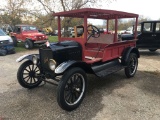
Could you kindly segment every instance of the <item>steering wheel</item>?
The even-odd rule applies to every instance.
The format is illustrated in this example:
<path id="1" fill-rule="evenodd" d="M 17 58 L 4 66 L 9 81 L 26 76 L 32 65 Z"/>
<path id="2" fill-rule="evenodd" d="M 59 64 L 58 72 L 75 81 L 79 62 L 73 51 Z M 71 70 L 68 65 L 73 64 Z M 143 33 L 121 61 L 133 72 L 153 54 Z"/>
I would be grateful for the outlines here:
<path id="1" fill-rule="evenodd" d="M 100 31 L 97 27 L 92 25 L 88 25 L 87 30 L 87 31 L 89 35 L 89 39 L 91 37 L 98 38 L 100 35 Z"/>

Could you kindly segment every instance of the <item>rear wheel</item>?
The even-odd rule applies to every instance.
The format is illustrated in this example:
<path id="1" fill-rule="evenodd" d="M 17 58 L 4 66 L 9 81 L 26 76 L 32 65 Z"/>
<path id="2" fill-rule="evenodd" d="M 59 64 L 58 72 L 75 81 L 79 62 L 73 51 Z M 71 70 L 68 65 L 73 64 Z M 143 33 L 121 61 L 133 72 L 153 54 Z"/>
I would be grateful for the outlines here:
<path id="1" fill-rule="evenodd" d="M 138 59 L 136 54 L 134 53 L 130 53 L 130 55 L 127 62 L 127 67 L 125 69 L 125 75 L 129 78 L 134 76 L 137 70 L 138 63 Z"/>
<path id="2" fill-rule="evenodd" d="M 17 78 L 20 85 L 25 88 L 31 88 L 29 89 L 37 87 L 42 81 L 38 78 L 35 76 L 38 74 L 40 74 L 40 70 L 38 66 L 33 64 L 33 62 L 31 61 L 25 61 L 19 68 L 17 74 Z"/>
<path id="3" fill-rule="evenodd" d="M 154 52 L 158 49 L 149 49 L 150 52 Z"/>
<path id="4" fill-rule="evenodd" d="M 32 49 L 34 45 L 32 41 L 30 40 L 26 40 L 24 44 L 26 49 Z"/>
<path id="5" fill-rule="evenodd" d="M 80 68 L 72 68 L 70 69 L 63 74 L 65 75 L 63 75 L 61 80 L 58 86 L 57 95 L 57 101 L 60 107 L 65 110 L 70 111 L 71 111 L 77 108 L 81 103 L 84 97 L 86 92 L 87 82 L 87 78 L 85 72 Z"/>

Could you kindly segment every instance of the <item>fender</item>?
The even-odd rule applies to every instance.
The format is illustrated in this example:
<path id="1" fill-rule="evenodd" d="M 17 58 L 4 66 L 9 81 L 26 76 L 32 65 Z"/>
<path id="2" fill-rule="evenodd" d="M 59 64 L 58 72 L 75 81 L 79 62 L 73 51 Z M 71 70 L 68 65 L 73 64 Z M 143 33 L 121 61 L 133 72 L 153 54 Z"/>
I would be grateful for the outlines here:
<path id="1" fill-rule="evenodd" d="M 126 48 L 122 54 L 122 64 L 125 65 L 126 65 L 126 63 L 129 57 L 130 53 L 135 53 L 139 59 L 140 55 L 138 49 L 134 47 L 129 47 L 127 48 Z"/>
<path id="2" fill-rule="evenodd" d="M 20 57 L 17 59 L 16 58 L 16 62 L 20 62 L 24 60 L 25 59 L 31 60 L 32 62 L 32 58 L 34 55 L 38 57 L 39 60 L 39 54 L 27 54 L 25 55 L 24 55 Z"/>
<path id="3" fill-rule="evenodd" d="M 32 40 L 32 38 L 31 37 L 27 37 L 26 36 L 25 41 L 28 40 Z"/>
<path id="4" fill-rule="evenodd" d="M 79 67 L 86 71 L 87 72 L 92 72 L 91 66 L 90 68 L 85 62 L 71 60 L 69 61 L 67 61 L 62 63 L 55 69 L 55 73 L 57 74 L 61 74 L 67 70 L 69 68 L 73 66 L 75 67 Z"/>

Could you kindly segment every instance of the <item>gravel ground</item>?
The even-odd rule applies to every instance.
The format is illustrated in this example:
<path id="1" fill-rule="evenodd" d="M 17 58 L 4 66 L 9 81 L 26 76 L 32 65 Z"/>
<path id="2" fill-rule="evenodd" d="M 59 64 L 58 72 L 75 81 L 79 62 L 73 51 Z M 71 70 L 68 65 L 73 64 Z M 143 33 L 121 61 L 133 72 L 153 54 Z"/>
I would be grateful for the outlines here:
<path id="1" fill-rule="evenodd" d="M 40 86 L 34 89 L 30 90 L 23 88 L 18 84 L 16 76 L 17 70 L 21 63 L 16 63 L 15 60 L 20 56 L 26 54 L 34 53 L 38 53 L 37 49 L 23 53 L 18 53 L 11 55 L 3 56 L 5 57 L 0 56 L 0 120 L 4 118 L 6 120 L 69 120 L 160 120 L 160 57 L 160 50 L 153 53 L 143 50 L 140 51 L 141 57 L 139 60 L 139 65 L 138 70 L 134 78 L 128 79 L 125 76 L 123 70 L 108 76 L 102 79 L 98 78 L 93 75 L 88 75 L 88 82 L 89 84 L 86 96 L 84 100 L 79 108 L 71 112 L 67 112 L 61 109 L 58 105 L 56 99 L 56 91 L 57 87 L 49 84 L 43 85 L 45 86 Z"/>

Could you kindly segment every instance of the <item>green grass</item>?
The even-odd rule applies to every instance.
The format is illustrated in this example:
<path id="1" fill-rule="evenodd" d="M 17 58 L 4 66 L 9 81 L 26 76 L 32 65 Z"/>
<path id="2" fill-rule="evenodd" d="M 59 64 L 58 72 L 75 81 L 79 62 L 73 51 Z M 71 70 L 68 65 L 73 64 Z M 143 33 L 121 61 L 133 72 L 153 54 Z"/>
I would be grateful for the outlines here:
<path id="1" fill-rule="evenodd" d="M 24 48 L 24 43 L 20 42 L 22 43 L 18 43 L 17 46 L 16 48 L 15 46 L 15 51 L 17 52 L 21 52 L 26 51 L 25 46 Z"/>
<path id="2" fill-rule="evenodd" d="M 28 50 L 26 48 L 25 50 L 24 43 L 22 42 L 20 43 L 18 43 L 16 48 L 15 46 L 15 51 L 18 52 L 23 52 Z M 57 42 L 58 41 L 58 37 L 56 36 L 48 36 L 49 42 Z M 35 46 L 34 49 L 37 49 L 39 47 Z"/>
<path id="3" fill-rule="evenodd" d="M 56 36 L 48 36 L 49 41 L 52 42 L 57 42 L 58 41 L 58 37 Z"/>

